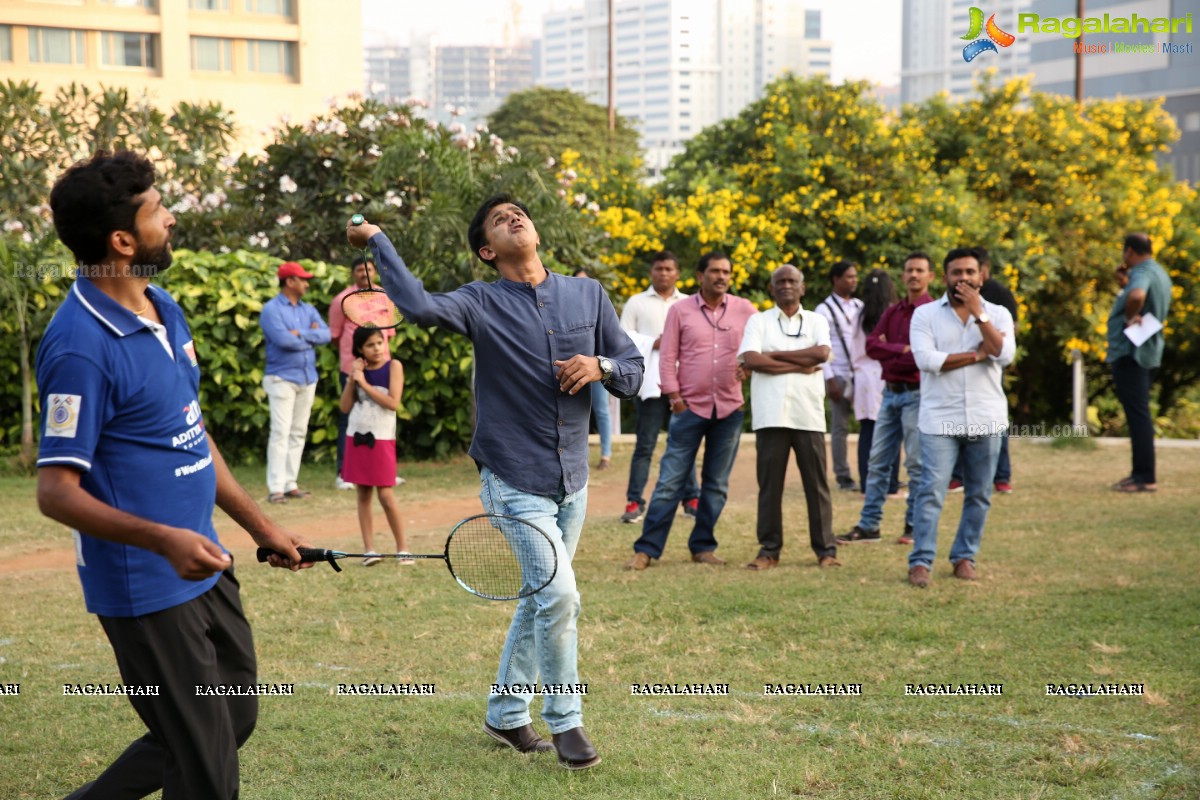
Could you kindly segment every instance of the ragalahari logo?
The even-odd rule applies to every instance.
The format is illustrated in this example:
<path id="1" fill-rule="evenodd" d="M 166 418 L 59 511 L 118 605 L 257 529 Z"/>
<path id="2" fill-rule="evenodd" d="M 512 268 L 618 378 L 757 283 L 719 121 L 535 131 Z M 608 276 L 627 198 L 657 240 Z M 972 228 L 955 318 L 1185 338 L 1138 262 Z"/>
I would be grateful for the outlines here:
<path id="1" fill-rule="evenodd" d="M 976 7 L 971 7 L 969 11 L 970 17 L 970 25 L 968 33 L 960 38 L 964 40 L 976 40 L 964 47 L 963 54 L 964 60 L 969 63 L 982 53 L 988 51 L 998 52 L 996 45 L 1007 48 L 1015 42 L 1016 37 L 1000 29 L 995 20 L 995 14 L 991 15 L 984 25 L 984 12 Z M 985 31 L 988 38 L 980 39 L 980 34 Z"/>

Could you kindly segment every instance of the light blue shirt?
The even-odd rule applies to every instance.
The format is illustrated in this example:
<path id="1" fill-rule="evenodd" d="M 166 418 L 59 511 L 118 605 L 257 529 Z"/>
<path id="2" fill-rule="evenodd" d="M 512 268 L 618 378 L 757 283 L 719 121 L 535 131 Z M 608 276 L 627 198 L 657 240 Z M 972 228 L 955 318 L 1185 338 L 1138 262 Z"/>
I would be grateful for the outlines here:
<path id="1" fill-rule="evenodd" d="M 307 385 L 317 382 L 315 345 L 329 343 L 331 331 L 313 306 L 302 301 L 292 304 L 282 292 L 263 305 L 259 321 L 266 340 L 266 375 L 274 375 L 299 385 Z M 299 336 L 292 334 L 292 330 L 299 330 Z M 314 322 L 318 323 L 317 327 L 311 327 Z"/>
<path id="2" fill-rule="evenodd" d="M 1008 407 L 1002 381 L 1004 368 L 1014 360 L 1016 346 L 1013 321 L 1009 312 L 1001 306 L 982 300 L 983 307 L 993 326 L 1003 334 L 1001 353 L 974 364 L 945 372 L 941 368 L 951 354 L 978 350 L 984 340 L 975 318 L 969 316 L 964 324 L 949 302 L 948 295 L 943 295 L 939 300 L 919 306 L 913 314 L 910 330 L 910 348 L 920 373 L 921 399 L 918 426 L 921 433 L 950 436 L 988 436 L 1002 434 L 1008 427 Z"/>

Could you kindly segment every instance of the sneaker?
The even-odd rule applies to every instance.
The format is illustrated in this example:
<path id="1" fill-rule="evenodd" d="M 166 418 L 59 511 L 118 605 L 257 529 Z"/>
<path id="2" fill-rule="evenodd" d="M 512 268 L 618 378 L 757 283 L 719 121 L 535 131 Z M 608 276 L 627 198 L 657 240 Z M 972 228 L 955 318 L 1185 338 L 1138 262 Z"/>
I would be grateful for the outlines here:
<path id="1" fill-rule="evenodd" d="M 365 567 L 370 567 L 378 564 L 382 562 L 382 557 L 377 553 L 372 552 L 367 554 L 364 558 L 362 564 Z"/>
<path id="2" fill-rule="evenodd" d="M 643 521 L 645 510 L 645 506 L 636 501 L 632 501 L 627 504 L 624 514 L 621 517 L 621 523 L 632 524 Z"/>
<path id="3" fill-rule="evenodd" d="M 345 481 L 340 476 L 335 479 L 335 489 L 340 490 L 355 490 L 355 484 Z"/>
<path id="4" fill-rule="evenodd" d="M 948 493 L 956 493 L 964 491 L 964 485 L 961 481 L 957 480 L 951 480 L 948 487 Z"/>
<path id="5" fill-rule="evenodd" d="M 1013 493 L 1014 489 L 1010 482 L 1003 481 L 998 481 L 994 483 L 994 491 L 1001 494 L 1009 494 Z"/>
<path id="6" fill-rule="evenodd" d="M 406 479 L 397 475 L 394 482 L 394 486 L 401 486 L 406 483 Z"/>
<path id="7" fill-rule="evenodd" d="M 846 544 L 858 542 L 862 543 L 881 542 L 881 535 L 879 530 L 870 531 L 864 530 L 856 525 L 851 531 L 846 534 L 835 537 L 835 541 L 839 544 Z"/>
<path id="8" fill-rule="evenodd" d="M 841 491 L 854 492 L 860 491 L 859 485 L 853 482 L 847 483 L 839 483 L 837 488 Z"/>
<path id="9" fill-rule="evenodd" d="M 897 540 L 897 545 L 909 545 L 913 544 L 913 537 L 912 535 L 913 529 L 911 525 L 906 524 L 904 532 Z"/>
<path id="10" fill-rule="evenodd" d="M 400 558 L 399 557 L 398 561 L 400 565 L 411 565 L 415 564 L 415 560 L 407 556 L 411 555 L 406 551 L 398 551 L 397 554 Z"/>
<path id="11" fill-rule="evenodd" d="M 698 498 L 692 498 L 692 499 L 684 501 L 683 506 L 683 510 L 685 515 L 692 518 L 696 518 L 698 511 L 698 507 L 699 503 Z"/>

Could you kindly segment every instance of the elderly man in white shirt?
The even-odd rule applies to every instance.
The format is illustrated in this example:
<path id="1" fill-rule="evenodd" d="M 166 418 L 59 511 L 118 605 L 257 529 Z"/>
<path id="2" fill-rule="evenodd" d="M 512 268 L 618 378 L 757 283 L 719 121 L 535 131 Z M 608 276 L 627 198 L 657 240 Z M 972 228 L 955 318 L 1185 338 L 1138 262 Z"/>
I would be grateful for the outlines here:
<path id="1" fill-rule="evenodd" d="M 790 452 L 794 452 L 805 491 L 811 545 L 821 567 L 840 566 L 832 526 L 832 506 L 826 470 L 824 395 L 825 385 L 821 369 L 831 352 L 828 322 L 821 315 L 801 309 L 800 300 L 804 293 L 803 274 L 793 265 L 783 265 L 773 272 L 769 289 L 777 307 L 756 314 L 748 320 L 738 356 L 745 369 L 751 371 L 751 411 L 756 440 L 759 491 L 757 530 L 760 547 L 758 555 L 746 568 L 761 571 L 777 567 L 783 543 L 782 498 Z"/>
<path id="2" fill-rule="evenodd" d="M 853 336 L 860 327 L 863 301 L 854 297 L 858 280 L 857 265 L 847 260 L 840 260 L 829 269 L 832 293 L 814 309 L 828 321 L 831 332 L 832 356 L 822 367 L 831 414 L 831 449 L 834 473 L 839 489 L 845 491 L 859 491 L 861 485 L 853 480 L 849 463 L 847 443 L 850 421 L 854 415 L 853 401 L 856 376 L 853 355 Z"/>
<path id="3" fill-rule="evenodd" d="M 938 525 L 954 464 L 962 453 L 964 490 L 963 512 L 950 554 L 954 577 L 965 580 L 977 579 L 975 562 L 991 502 L 992 484 L 1003 434 L 1008 426 L 1008 408 L 1002 382 L 1004 368 L 1013 361 L 1016 346 L 1012 317 L 1004 307 L 983 300 L 979 291 L 983 279 L 975 251 L 969 248 L 952 249 L 944 259 L 945 296 L 916 310 L 911 323 L 910 345 L 921 376 L 921 403 L 919 423 L 923 473 L 914 508 L 913 549 L 909 557 L 909 581 L 914 587 L 928 587 L 936 554 Z"/>
<path id="4" fill-rule="evenodd" d="M 659 346 L 669 308 L 687 296 L 676 287 L 680 275 L 677 257 L 669 251 L 660 251 L 652 256 L 649 274 L 651 285 L 647 290 L 629 298 L 624 307 L 620 321 L 642 353 L 646 367 L 646 378 L 634 403 L 636 418 L 636 442 L 630 466 L 626 509 L 620 520 L 628 525 L 641 522 L 644 517 L 647 501 L 643 494 L 648 478 L 653 454 L 659 434 L 671 415 L 669 400 L 662 395 L 659 383 Z M 688 474 L 684 484 L 683 505 L 685 515 L 695 517 L 700 492 L 694 468 Z"/>

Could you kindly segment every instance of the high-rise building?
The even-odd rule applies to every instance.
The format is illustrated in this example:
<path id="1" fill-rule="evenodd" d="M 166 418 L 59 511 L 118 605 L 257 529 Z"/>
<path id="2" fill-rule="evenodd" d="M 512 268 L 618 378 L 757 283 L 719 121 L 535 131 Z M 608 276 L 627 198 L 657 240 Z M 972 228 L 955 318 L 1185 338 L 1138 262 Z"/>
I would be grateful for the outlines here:
<path id="1" fill-rule="evenodd" d="M 510 94 L 534 85 L 533 46 L 527 43 L 509 47 L 483 46 L 445 46 L 428 37 L 416 38 L 409 47 L 373 46 L 366 49 L 367 77 L 371 95 L 383 99 L 398 101 L 412 97 L 427 101 L 430 105 L 429 117 L 445 121 L 451 118 L 446 106 L 463 110 L 457 116 L 461 121 L 482 122 Z"/>
<path id="2" fill-rule="evenodd" d="M 805 8 L 803 0 L 616 0 L 614 7 L 614 103 L 618 112 L 636 123 L 651 172 L 660 171 L 692 135 L 723 118 L 733 116 L 762 95 L 764 86 L 787 71 L 801 75 L 830 74 L 832 43 L 820 39 L 820 12 Z M 608 49 L 607 0 L 586 0 L 581 7 L 549 13 L 544 17 L 538 83 L 578 91 L 594 103 L 607 104 Z"/>
<path id="3" fill-rule="evenodd" d="M 1132 20 L 1134 13 L 1141 21 L 1133 33 L 1086 34 L 1081 42 L 1106 49 L 1102 52 L 1082 52 L 1083 96 L 1087 98 L 1164 98 L 1164 109 L 1173 116 L 1182 136 L 1169 152 L 1160 155 L 1160 163 L 1171 166 L 1177 179 L 1200 184 L 1200 60 L 1198 32 L 1187 33 L 1182 22 L 1173 33 L 1152 31 L 1152 19 L 1182 19 L 1197 8 L 1195 0 L 1087 0 L 1085 18 L 1123 18 Z M 1031 66 L 1038 91 L 1075 96 L 1075 45 L 1080 39 L 1064 37 L 1061 33 L 1035 33 L 1028 36 L 1031 42 Z M 1075 17 L 1074 0 L 1033 0 L 1031 12 L 1042 17 Z"/>
<path id="4" fill-rule="evenodd" d="M 232 112 L 243 144 L 254 144 L 285 114 L 299 120 L 326 110 L 328 98 L 362 88 L 360 2 L 353 0 L 332 4 L 318 0 L 0 0 L 0 79 L 33 80 L 46 93 L 73 82 L 90 86 L 127 87 L 134 94 L 145 93 L 152 104 L 165 109 L 179 103 L 215 100 Z"/>
<path id="5" fill-rule="evenodd" d="M 1009 46 L 983 52 L 969 62 L 964 58 L 964 49 L 970 42 L 964 38 L 971 30 L 971 7 L 978 7 L 987 19 L 994 17 L 996 25 L 1005 33 L 1017 34 L 1018 14 L 1029 12 L 1030 0 L 904 0 L 902 24 L 901 103 L 919 103 L 940 92 L 946 92 L 953 101 L 973 96 L 977 73 L 995 67 L 998 82 L 1030 73 L 1030 42 L 1028 37 L 1020 36 Z"/>

